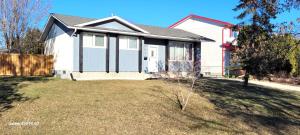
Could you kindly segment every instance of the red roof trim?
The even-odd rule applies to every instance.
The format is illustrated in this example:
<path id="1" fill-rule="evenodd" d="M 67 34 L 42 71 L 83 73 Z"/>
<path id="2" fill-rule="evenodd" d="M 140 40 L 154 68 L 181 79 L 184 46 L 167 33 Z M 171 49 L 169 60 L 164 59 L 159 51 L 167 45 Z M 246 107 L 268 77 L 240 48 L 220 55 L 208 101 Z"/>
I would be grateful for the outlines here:
<path id="1" fill-rule="evenodd" d="M 226 27 L 230 27 L 234 26 L 233 24 L 226 22 L 222 21 L 209 18 L 205 17 L 192 14 L 182 19 L 170 26 L 169 27 L 169 28 L 173 28 L 179 24 L 191 18 L 195 18 L 211 22 L 218 24 L 225 25 Z"/>

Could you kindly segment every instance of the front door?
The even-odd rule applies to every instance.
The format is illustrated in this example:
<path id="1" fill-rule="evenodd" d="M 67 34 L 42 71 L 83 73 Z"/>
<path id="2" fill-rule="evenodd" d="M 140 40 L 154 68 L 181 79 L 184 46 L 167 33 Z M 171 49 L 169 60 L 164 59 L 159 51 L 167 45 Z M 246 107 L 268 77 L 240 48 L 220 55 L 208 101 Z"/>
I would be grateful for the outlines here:
<path id="1" fill-rule="evenodd" d="M 149 60 L 148 61 L 148 68 L 149 72 L 158 72 L 158 47 L 156 46 L 149 46 L 148 53 Z"/>

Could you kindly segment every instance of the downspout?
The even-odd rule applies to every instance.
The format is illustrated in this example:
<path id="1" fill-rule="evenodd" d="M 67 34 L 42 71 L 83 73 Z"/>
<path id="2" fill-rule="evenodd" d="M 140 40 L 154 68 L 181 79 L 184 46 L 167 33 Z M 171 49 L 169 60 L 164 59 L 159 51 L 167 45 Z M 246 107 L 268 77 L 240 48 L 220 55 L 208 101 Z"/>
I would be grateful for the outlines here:
<path id="1" fill-rule="evenodd" d="M 222 77 L 224 74 L 224 31 L 225 27 L 223 27 L 222 30 L 222 46 L 221 44 L 222 50 Z"/>
<path id="2" fill-rule="evenodd" d="M 76 27 L 74 31 L 71 35 L 72 36 L 74 36 L 77 31 L 77 29 Z"/>

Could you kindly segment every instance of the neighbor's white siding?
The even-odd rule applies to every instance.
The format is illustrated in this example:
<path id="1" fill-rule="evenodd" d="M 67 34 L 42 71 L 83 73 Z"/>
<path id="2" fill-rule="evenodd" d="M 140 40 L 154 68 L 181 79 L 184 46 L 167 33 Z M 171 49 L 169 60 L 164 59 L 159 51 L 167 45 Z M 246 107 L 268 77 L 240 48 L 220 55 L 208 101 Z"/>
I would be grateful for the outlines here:
<path id="1" fill-rule="evenodd" d="M 205 73 L 210 73 L 213 75 L 221 75 L 222 73 L 222 47 L 221 49 L 222 41 L 222 37 L 223 27 L 218 25 L 207 22 L 204 22 L 198 19 L 189 19 L 173 27 L 180 29 L 196 34 L 215 40 L 217 42 L 202 42 L 201 45 L 201 71 L 205 76 Z M 224 30 L 224 42 L 228 41 L 230 37 L 230 29 L 226 28 Z M 225 61 L 229 61 L 231 59 L 228 57 L 224 57 Z M 224 53 L 225 55 L 225 50 Z"/>
<path id="2" fill-rule="evenodd" d="M 72 37 L 55 24 L 53 24 L 52 28 L 51 28 L 45 41 L 45 52 L 43 52 L 47 55 L 53 55 L 54 57 L 54 70 L 59 71 L 64 71 L 69 72 L 73 71 L 73 37 Z"/>

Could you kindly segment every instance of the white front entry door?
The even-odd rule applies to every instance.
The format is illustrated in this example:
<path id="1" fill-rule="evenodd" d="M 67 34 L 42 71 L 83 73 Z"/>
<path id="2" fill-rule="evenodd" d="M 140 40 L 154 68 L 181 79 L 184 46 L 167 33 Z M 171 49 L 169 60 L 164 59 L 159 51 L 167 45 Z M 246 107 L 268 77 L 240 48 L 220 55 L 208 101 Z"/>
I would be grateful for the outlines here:
<path id="1" fill-rule="evenodd" d="M 158 72 L 158 47 L 156 46 L 149 46 L 148 51 L 148 72 Z"/>

